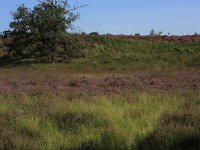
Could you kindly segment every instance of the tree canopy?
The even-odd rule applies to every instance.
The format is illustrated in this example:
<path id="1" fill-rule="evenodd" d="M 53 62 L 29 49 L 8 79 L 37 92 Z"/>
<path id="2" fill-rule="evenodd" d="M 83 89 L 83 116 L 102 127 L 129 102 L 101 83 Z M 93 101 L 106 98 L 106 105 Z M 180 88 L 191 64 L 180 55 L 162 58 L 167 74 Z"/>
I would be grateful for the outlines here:
<path id="1" fill-rule="evenodd" d="M 24 4 L 18 7 L 16 11 L 12 15 L 14 20 L 10 23 L 10 27 L 12 30 L 12 44 L 11 44 L 7 54 L 8 57 L 18 60 L 27 59 L 33 59 L 39 61 L 53 62 L 56 61 L 64 61 L 71 57 L 76 57 L 80 55 L 79 52 L 80 46 L 77 40 L 72 38 L 67 34 L 69 29 L 72 28 L 74 22 L 79 18 L 79 14 L 73 11 L 80 7 L 73 7 L 72 9 L 67 1 L 49 0 L 41 1 L 37 5 L 32 9 L 27 8 Z"/>

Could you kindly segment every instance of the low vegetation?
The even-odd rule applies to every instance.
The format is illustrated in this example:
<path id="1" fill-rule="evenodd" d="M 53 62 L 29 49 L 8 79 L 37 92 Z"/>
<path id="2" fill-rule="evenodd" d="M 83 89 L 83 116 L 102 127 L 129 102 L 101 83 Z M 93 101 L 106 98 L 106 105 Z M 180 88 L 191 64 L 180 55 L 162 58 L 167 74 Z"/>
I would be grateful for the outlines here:
<path id="1" fill-rule="evenodd" d="M 165 70 L 139 71 L 124 73 L 118 73 L 114 71 L 104 72 L 83 72 L 67 66 L 71 64 L 37 65 L 28 66 L 18 66 L 14 68 L 0 68 L 0 93 L 0 149 L 70 149 L 74 150 L 83 149 L 128 149 L 132 150 L 155 149 L 198 149 L 200 140 L 199 137 L 199 113 L 200 107 L 199 103 L 200 97 L 199 93 L 200 83 L 199 79 L 200 75 L 198 70 L 186 69 L 176 71 L 174 70 Z"/>
<path id="2" fill-rule="evenodd" d="M 4 150 L 11 149 L 31 149 L 55 150 L 59 149 L 76 150 L 146 150 L 162 149 L 167 150 L 175 149 L 192 150 L 200 150 L 200 42 L 200 36 L 161 36 L 161 31 L 159 37 L 153 30 L 151 36 L 128 36 L 100 35 L 96 32 L 89 34 L 69 34 L 67 31 L 78 17 L 73 11 L 81 6 L 70 9 L 69 5 L 60 1 L 45 0 L 40 2 L 33 9 L 29 9 L 22 4 L 13 15 L 12 31 L 2 35 L 0 42 L 0 54 L 1 58 L 0 67 L 0 149 Z"/>
<path id="3" fill-rule="evenodd" d="M 86 149 L 138 149 L 151 148 L 152 145 L 162 148 L 177 148 L 180 146 L 184 148 L 182 144 L 190 144 L 190 148 L 198 147 L 199 140 L 199 126 L 198 122 L 199 114 L 199 96 L 192 92 L 187 93 L 183 96 L 178 94 L 167 94 L 145 93 L 127 93 L 111 96 L 98 95 L 91 97 L 84 95 L 77 97 L 77 93 L 74 95 L 63 94 L 57 95 L 51 93 L 45 94 L 30 95 L 24 94 L 1 94 L 0 102 L 1 102 L 0 112 L 1 122 L 1 130 L 0 134 L 1 140 L 1 148 L 4 149 Z M 191 102 L 191 94 L 193 98 Z"/>
<path id="4" fill-rule="evenodd" d="M 120 37 L 96 35 L 70 35 L 70 38 L 78 40 L 82 48 L 80 58 L 73 59 L 67 63 L 56 63 L 46 64 L 23 61 L 5 64 L 1 64 L 0 75 L 0 149 L 69 149 L 74 150 L 85 149 L 128 149 L 132 150 L 155 149 L 190 149 L 192 150 L 200 148 L 200 128 L 199 124 L 200 112 L 200 97 L 199 93 L 200 85 L 200 76 L 199 72 L 200 60 L 200 42 L 181 42 L 155 41 L 140 39 L 127 39 Z M 2 43 L 10 43 L 9 39 L 5 38 Z"/>

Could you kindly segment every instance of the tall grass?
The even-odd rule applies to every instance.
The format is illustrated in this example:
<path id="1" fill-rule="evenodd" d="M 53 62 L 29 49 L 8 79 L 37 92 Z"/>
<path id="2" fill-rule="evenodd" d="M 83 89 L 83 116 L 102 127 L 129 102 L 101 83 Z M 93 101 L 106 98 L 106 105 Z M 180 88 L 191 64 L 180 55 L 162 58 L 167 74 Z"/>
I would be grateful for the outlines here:
<path id="1" fill-rule="evenodd" d="M 1 149 L 22 149 L 26 148 L 35 149 L 87 149 L 88 147 L 92 149 L 137 149 L 137 143 L 148 137 L 148 135 L 152 133 L 156 124 L 160 117 L 165 112 L 175 112 L 179 107 L 180 101 L 180 97 L 172 95 L 151 94 L 141 93 L 135 93 L 131 94 L 111 96 L 106 96 L 82 97 L 79 99 L 71 99 L 69 100 L 65 94 L 63 96 L 49 95 L 32 96 L 28 95 L 1 95 L 0 103 L 1 103 L 0 111 L 1 123 L 0 133 Z"/>

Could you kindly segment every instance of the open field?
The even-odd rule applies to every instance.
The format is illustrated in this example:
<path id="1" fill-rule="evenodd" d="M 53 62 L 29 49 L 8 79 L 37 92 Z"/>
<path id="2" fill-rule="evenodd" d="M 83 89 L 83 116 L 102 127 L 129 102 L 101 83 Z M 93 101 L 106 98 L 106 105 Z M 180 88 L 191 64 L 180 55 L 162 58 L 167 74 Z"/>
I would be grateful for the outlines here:
<path id="1" fill-rule="evenodd" d="M 150 40 L 116 37 L 90 36 L 76 35 L 75 38 L 79 38 L 82 45 L 85 57 L 73 59 L 70 63 L 38 64 L 21 62 L 17 64 L 2 64 L 0 70 L 0 149 L 65 149 L 74 150 L 109 149 L 113 150 L 120 149 L 140 150 L 149 149 L 164 149 L 168 150 L 175 149 L 196 150 L 200 149 L 200 49 L 200 41 L 192 40 L 184 42 L 163 40 Z"/>

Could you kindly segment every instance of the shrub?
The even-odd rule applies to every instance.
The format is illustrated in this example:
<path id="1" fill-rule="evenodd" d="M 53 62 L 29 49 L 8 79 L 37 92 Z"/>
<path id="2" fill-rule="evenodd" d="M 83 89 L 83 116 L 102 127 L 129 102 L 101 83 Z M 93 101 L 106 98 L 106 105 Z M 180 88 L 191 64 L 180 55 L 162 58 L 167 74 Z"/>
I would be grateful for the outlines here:
<path id="1" fill-rule="evenodd" d="M 4 46 L 1 38 L 0 41 L 0 56 L 4 55 L 3 54 L 4 48 Z"/>
<path id="2" fill-rule="evenodd" d="M 3 48 L 3 44 L 1 38 L 0 41 L 0 48 Z"/>
<path id="3" fill-rule="evenodd" d="M 91 35 L 96 35 L 96 36 L 100 34 L 97 32 L 92 32 L 88 34 Z"/>

